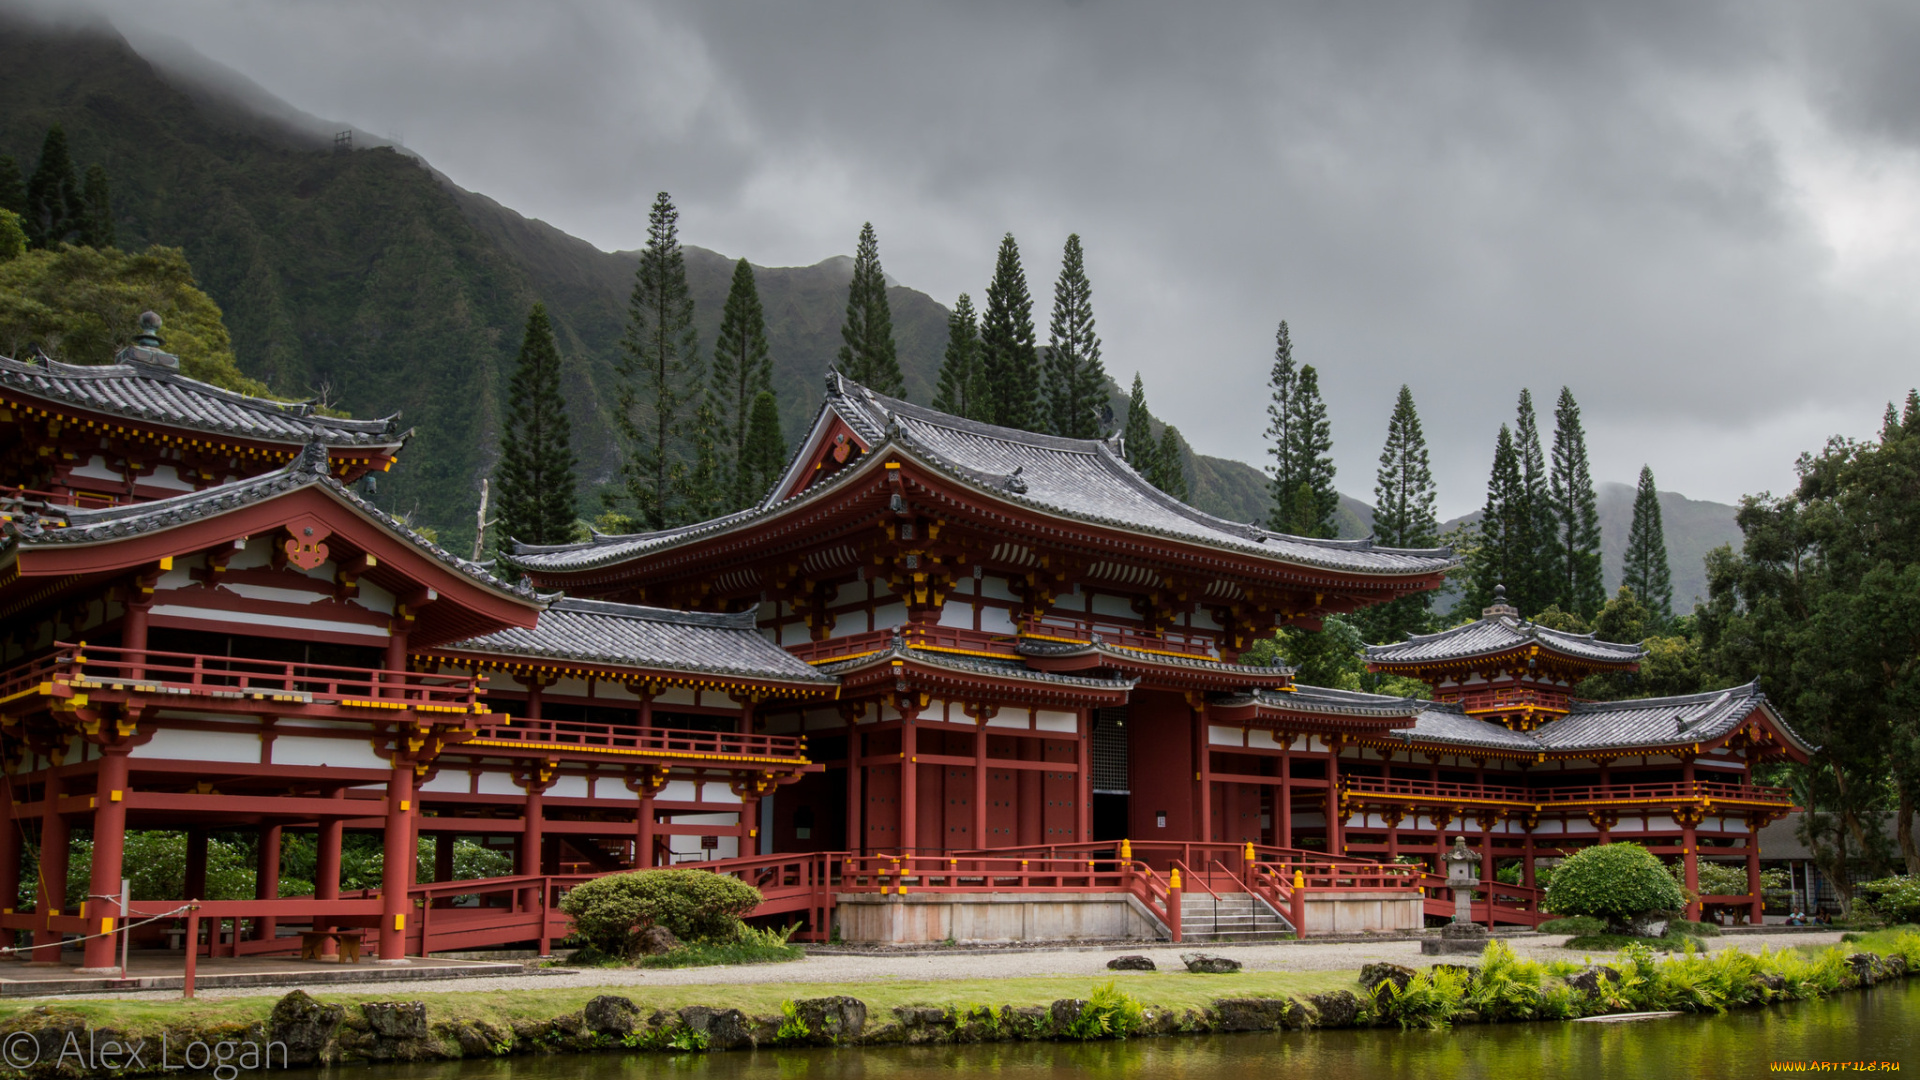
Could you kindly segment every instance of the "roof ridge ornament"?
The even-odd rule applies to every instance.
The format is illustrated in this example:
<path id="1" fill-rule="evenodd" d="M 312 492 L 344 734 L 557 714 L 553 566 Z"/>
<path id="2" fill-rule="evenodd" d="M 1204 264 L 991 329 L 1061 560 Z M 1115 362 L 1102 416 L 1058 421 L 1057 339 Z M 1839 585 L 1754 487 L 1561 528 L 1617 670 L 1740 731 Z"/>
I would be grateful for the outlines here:
<path id="1" fill-rule="evenodd" d="M 1504 616 L 1518 619 L 1520 615 L 1519 610 L 1508 603 L 1506 599 L 1506 592 L 1504 584 L 1495 584 L 1493 603 L 1482 610 L 1482 619 L 1488 619 Z"/>
<path id="2" fill-rule="evenodd" d="M 294 471 L 307 473 L 318 476 L 326 476 L 331 474 L 328 449 L 324 442 L 314 439 L 305 445 L 294 463 Z"/>
<path id="3" fill-rule="evenodd" d="M 1005 478 L 1003 486 L 1012 494 L 1026 494 L 1028 490 L 1028 483 L 1021 477 L 1025 466 L 1016 466 L 1014 470 Z"/>
<path id="4" fill-rule="evenodd" d="M 178 357 L 163 350 L 163 342 L 159 334 L 163 321 L 155 311 L 147 310 L 138 317 L 139 332 L 135 334 L 130 345 L 120 350 L 115 357 L 115 363 L 139 363 L 177 371 L 181 367 Z"/>

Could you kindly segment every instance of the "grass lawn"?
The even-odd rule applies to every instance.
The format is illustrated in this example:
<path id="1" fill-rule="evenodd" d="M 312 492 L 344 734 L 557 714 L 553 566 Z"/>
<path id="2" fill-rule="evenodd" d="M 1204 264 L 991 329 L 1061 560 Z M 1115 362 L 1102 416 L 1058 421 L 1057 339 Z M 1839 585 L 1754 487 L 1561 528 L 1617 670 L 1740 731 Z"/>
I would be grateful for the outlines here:
<path id="1" fill-rule="evenodd" d="M 595 996 L 606 993 L 629 997 L 645 1012 L 697 1005 L 737 1008 L 750 1015 L 777 1015 L 784 1001 L 842 995 L 865 1001 L 876 1022 L 883 1022 L 892 1007 L 910 1005 L 959 1008 L 1045 1006 L 1061 998 L 1086 998 L 1106 977 L 1055 976 L 967 980 L 889 980 L 870 982 L 538 989 L 407 994 L 406 999 L 425 1002 L 430 1024 L 457 1018 L 504 1024 L 513 1020 L 544 1020 L 574 1012 Z M 1198 975 L 1182 971 L 1113 974 L 1120 986 L 1150 1010 L 1204 1008 L 1217 998 L 1299 996 L 1355 987 L 1358 970 L 1306 972 L 1247 972 L 1225 975 Z M 39 1007 L 91 1026 L 114 1028 L 137 1036 L 176 1026 L 204 1027 L 221 1023 L 244 1024 L 265 1018 L 282 994 L 199 1002 L 124 1000 L 91 1000 L 23 1002 L 0 1005 L 0 1020 Z M 368 1001 L 388 1000 L 375 985 L 356 992 L 314 992 L 316 1000 L 352 1006 Z"/>

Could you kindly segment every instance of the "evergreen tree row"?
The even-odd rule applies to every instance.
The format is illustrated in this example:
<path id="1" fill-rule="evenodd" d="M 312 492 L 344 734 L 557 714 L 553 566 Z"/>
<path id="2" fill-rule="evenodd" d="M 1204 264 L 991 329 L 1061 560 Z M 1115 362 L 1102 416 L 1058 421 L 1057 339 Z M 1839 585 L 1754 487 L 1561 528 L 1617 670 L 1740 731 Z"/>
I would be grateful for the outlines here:
<path id="1" fill-rule="evenodd" d="M 1175 426 L 1163 424 L 1158 440 L 1152 434 L 1153 418 L 1147 405 L 1142 377 L 1136 373 L 1129 398 L 1121 439 L 1121 452 L 1127 463 L 1147 481 L 1177 500 L 1185 501 L 1188 497 L 1188 486 L 1184 469 L 1183 443 Z"/>
<path id="2" fill-rule="evenodd" d="M 30 248 L 53 248 L 64 242 L 100 249 L 116 246 L 108 175 L 101 164 L 90 165 L 82 182 L 74 164 L 63 129 L 57 125 L 47 130 L 38 164 L 29 178 L 24 178 L 18 163 L 11 156 L 0 156 L 0 208 L 18 214 Z"/>
<path id="3" fill-rule="evenodd" d="M 1331 424 L 1319 388 L 1317 370 L 1311 365 L 1295 366 L 1288 323 L 1282 320 L 1276 332 L 1275 358 L 1270 373 L 1267 435 L 1272 462 L 1269 467 L 1273 505 L 1268 526 L 1276 532 L 1312 538 L 1330 538 L 1336 535 L 1335 519 L 1339 506 L 1339 495 L 1334 486 L 1335 467 L 1331 455 Z"/>

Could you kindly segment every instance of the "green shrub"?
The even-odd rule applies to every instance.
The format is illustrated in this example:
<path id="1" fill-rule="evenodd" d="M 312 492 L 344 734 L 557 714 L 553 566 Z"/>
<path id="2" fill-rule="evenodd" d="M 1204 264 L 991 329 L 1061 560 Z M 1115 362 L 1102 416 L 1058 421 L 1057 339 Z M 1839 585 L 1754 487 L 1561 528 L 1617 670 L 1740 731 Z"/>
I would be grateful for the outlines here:
<path id="1" fill-rule="evenodd" d="M 1141 1029 L 1145 1021 L 1144 1008 L 1129 994 L 1118 988 L 1115 982 L 1111 980 L 1095 987 L 1077 1017 L 1069 1027 L 1067 1033 L 1070 1037 L 1086 1040 L 1109 1038 L 1125 1038 Z"/>
<path id="2" fill-rule="evenodd" d="M 1682 890 L 1655 856 L 1636 843 L 1616 843 L 1587 848 L 1575 854 L 1557 868 L 1544 896 L 1545 909 L 1559 915 L 1585 915 L 1617 921 L 1649 914 L 1675 912 L 1686 906 Z"/>
<path id="3" fill-rule="evenodd" d="M 1892 924 L 1920 923 L 1920 876 L 1908 875 L 1898 875 L 1861 883 L 1856 886 L 1856 909 L 1862 906 L 1869 908 L 1874 915 Z"/>
<path id="4" fill-rule="evenodd" d="M 1458 972 L 1441 968 L 1431 968 L 1409 980 L 1404 988 L 1391 980 L 1378 984 L 1376 1001 L 1381 1017 L 1397 1022 L 1402 1029 L 1415 1028 L 1437 1029 L 1448 1027 L 1466 1003 L 1466 977 Z"/>
<path id="5" fill-rule="evenodd" d="M 1550 934 L 1564 934 L 1572 936 L 1581 936 L 1603 934 L 1608 930 L 1607 921 L 1587 916 L 1571 916 L 1548 920 L 1539 924 L 1537 928 L 1539 932 Z"/>
<path id="6" fill-rule="evenodd" d="M 560 908 L 574 919 L 576 935 L 586 944 L 612 956 L 631 957 L 638 952 L 638 932 L 650 926 L 662 926 L 687 943 L 724 944 L 738 939 L 745 927 L 740 918 L 762 902 L 760 891 L 732 877 L 701 870 L 645 870 L 597 877 L 570 890 L 562 899 Z"/>

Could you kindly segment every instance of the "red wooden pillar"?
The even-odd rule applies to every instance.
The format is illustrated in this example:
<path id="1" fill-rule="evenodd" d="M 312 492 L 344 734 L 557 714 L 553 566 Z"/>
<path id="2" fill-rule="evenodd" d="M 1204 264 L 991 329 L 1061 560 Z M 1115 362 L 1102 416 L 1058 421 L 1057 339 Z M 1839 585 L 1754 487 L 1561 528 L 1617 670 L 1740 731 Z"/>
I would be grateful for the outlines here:
<path id="1" fill-rule="evenodd" d="M 282 839 L 282 825 L 263 825 L 258 832 L 255 899 L 270 901 L 279 900 Z M 271 915 L 255 918 L 253 938 L 257 940 L 272 941 L 277 935 L 277 918 Z"/>
<path id="2" fill-rule="evenodd" d="M 1079 716 L 1078 768 L 1076 789 L 1075 842 L 1091 841 L 1091 805 L 1092 799 L 1091 780 L 1091 733 L 1093 714 L 1091 709 L 1080 709 Z M 980 765 L 984 765 L 984 728 L 981 736 Z M 978 790 L 984 792 L 984 781 L 977 781 Z M 978 764 L 975 772 L 980 773 L 984 771 Z"/>
<path id="3" fill-rule="evenodd" d="M 152 597 L 137 585 L 128 586 L 125 610 L 122 622 L 121 648 L 129 650 L 127 660 L 132 667 L 129 674 L 134 679 L 142 678 L 144 673 L 143 663 L 148 641 L 149 614 Z"/>
<path id="4" fill-rule="evenodd" d="M 1195 811 L 1199 834 L 1193 838 L 1207 844 L 1215 840 L 1213 824 L 1213 786 L 1211 766 L 1210 734 L 1204 710 L 1188 704 L 1193 735 L 1195 769 Z"/>
<path id="5" fill-rule="evenodd" d="M 1758 827 L 1749 822 L 1749 827 L 1746 850 L 1746 864 L 1748 893 L 1750 900 L 1750 924 L 1757 926 L 1762 924 L 1764 919 L 1764 902 L 1762 896 L 1760 877 L 1760 849 L 1758 843 Z"/>
<path id="6" fill-rule="evenodd" d="M 863 854 L 866 846 L 864 823 L 864 768 L 861 760 L 863 738 L 855 715 L 847 715 L 847 752 L 845 849 L 855 855 Z"/>
<path id="7" fill-rule="evenodd" d="M 92 897 L 120 897 L 123 870 L 126 794 L 128 786 L 128 745 L 103 746 L 98 765 L 93 823 L 93 847 L 89 891 Z M 90 917 L 85 934 L 90 935 L 83 945 L 82 972 L 102 974 L 116 971 L 118 935 L 111 933 L 125 918 L 116 901 L 91 899 L 86 907 Z"/>
<path id="8" fill-rule="evenodd" d="M 1339 757 L 1341 746 L 1338 737 L 1328 737 L 1330 754 L 1327 767 L 1328 788 L 1326 798 L 1327 844 L 1329 857 L 1337 857 L 1344 855 L 1344 826 L 1340 806 Z"/>
<path id="9" fill-rule="evenodd" d="M 0 795 L 0 832 L 0 907 L 7 914 L 14 914 L 17 906 L 21 872 L 21 859 L 23 848 L 21 836 L 25 824 L 16 817 L 13 786 L 9 780 L 6 792 Z M 16 935 L 14 930 L 0 928 L 0 946 L 12 947 L 15 943 Z"/>
<path id="10" fill-rule="evenodd" d="M 902 719 L 900 742 L 900 794 L 899 811 L 900 843 L 903 854 L 912 855 L 918 849 L 917 814 L 918 787 L 917 778 L 917 731 L 914 716 L 905 714 Z"/>
<path id="11" fill-rule="evenodd" d="M 1535 847 L 1533 833 L 1529 830 L 1525 835 L 1523 843 L 1522 868 L 1522 884 L 1528 888 L 1536 888 L 1535 853 Z"/>
<path id="12" fill-rule="evenodd" d="M 344 831 L 344 818 L 332 815 L 318 822 L 316 843 L 315 900 L 338 900 L 340 891 L 342 850 Z M 329 938 L 321 943 L 321 956 L 336 955 L 337 944 Z M 335 924 L 324 918 L 315 918 L 313 926 L 316 931 L 332 930 Z M 346 798 L 345 788 L 338 788 L 330 796 L 344 805 Z"/>
<path id="13" fill-rule="evenodd" d="M 1688 807 L 1681 820 L 1683 835 L 1684 886 L 1688 893 L 1697 894 L 1699 889 L 1698 870 L 1698 841 L 1697 828 L 1702 816 L 1701 812 Z M 1690 757 L 1682 762 L 1682 781 L 1690 794 L 1693 790 L 1696 777 L 1694 763 Z M 1703 913 L 1703 905 L 1697 900 L 1688 906 L 1686 918 L 1699 922 Z"/>
<path id="14" fill-rule="evenodd" d="M 975 717 L 974 759 L 972 792 L 971 843 L 967 846 L 975 848 L 985 848 L 989 846 L 987 828 L 987 734 L 984 709 L 980 715 Z"/>
<path id="15" fill-rule="evenodd" d="M 655 866 L 655 843 L 656 829 L 654 804 L 656 792 L 650 783 L 642 783 L 636 815 L 636 834 L 635 869 L 647 869 Z"/>
<path id="16" fill-rule="evenodd" d="M 62 913 L 65 899 L 68 864 L 69 829 L 57 808 L 64 791 L 60 776 L 50 766 L 44 786 L 44 805 L 40 833 L 39 878 L 35 912 L 44 918 Z M 35 964 L 59 964 L 61 934 L 49 928 L 36 930 L 31 962 Z"/>
<path id="17" fill-rule="evenodd" d="M 536 776 L 531 776 L 523 782 L 526 794 L 523 806 L 523 829 L 519 851 L 518 873 L 522 876 L 538 876 L 542 874 L 542 862 L 544 842 L 544 795 L 547 785 Z"/>
<path id="18" fill-rule="evenodd" d="M 410 889 L 414 878 L 416 853 L 413 849 L 414 803 L 414 773 L 412 763 L 396 752 L 387 787 L 387 811 L 384 824 L 383 869 L 381 890 L 382 912 L 378 938 L 379 962 L 387 964 L 405 963 L 406 923 L 411 905 Z"/>
<path id="19" fill-rule="evenodd" d="M 1282 784 L 1279 791 L 1278 817 L 1279 827 L 1276 839 L 1279 846 L 1289 848 L 1294 847 L 1292 816 L 1291 755 L 1292 733 L 1282 732 L 1281 736 L 1286 746 L 1280 757 Z"/>

